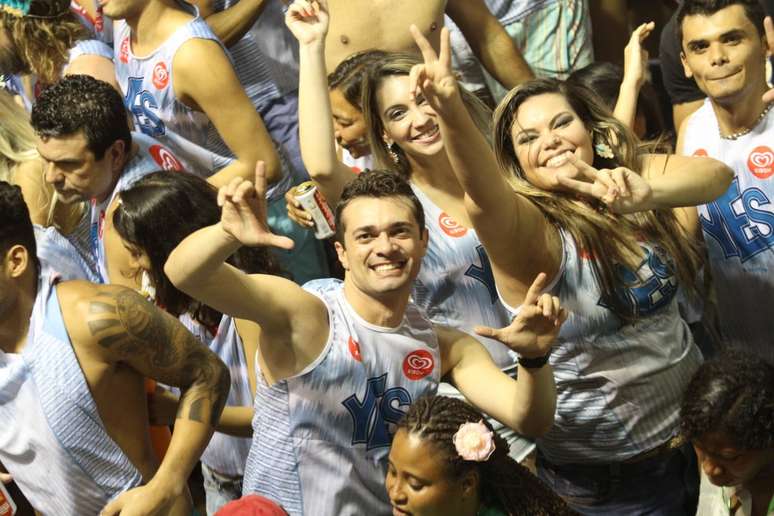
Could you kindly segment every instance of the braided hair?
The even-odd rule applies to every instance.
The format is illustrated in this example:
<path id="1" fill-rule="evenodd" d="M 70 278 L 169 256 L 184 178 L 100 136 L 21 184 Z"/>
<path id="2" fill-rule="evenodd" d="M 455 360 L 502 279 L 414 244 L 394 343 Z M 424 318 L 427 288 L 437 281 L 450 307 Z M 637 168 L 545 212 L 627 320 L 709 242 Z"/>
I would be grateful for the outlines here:
<path id="1" fill-rule="evenodd" d="M 443 459 L 449 473 L 456 478 L 461 478 L 473 468 L 478 468 L 480 499 L 486 506 L 499 508 L 509 515 L 530 516 L 551 516 L 575 514 L 563 501 L 535 476 L 508 455 L 509 444 L 494 431 L 490 424 L 478 410 L 461 400 L 443 396 L 427 395 L 416 400 L 398 425 L 398 429 L 403 429 L 432 443 Z M 466 461 L 458 454 L 452 438 L 462 424 L 469 422 L 475 423 L 481 421 L 494 434 L 495 450 L 485 462 Z"/>

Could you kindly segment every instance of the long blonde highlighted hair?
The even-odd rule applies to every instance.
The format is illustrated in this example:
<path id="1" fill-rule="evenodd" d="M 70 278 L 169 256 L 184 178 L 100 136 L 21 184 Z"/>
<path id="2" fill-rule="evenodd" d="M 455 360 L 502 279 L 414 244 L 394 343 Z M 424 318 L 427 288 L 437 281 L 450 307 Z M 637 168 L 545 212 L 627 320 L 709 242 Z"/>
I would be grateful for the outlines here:
<path id="1" fill-rule="evenodd" d="M 403 76 L 408 76 L 413 66 L 424 62 L 420 56 L 412 53 L 394 52 L 387 55 L 366 67 L 364 76 L 362 80 L 362 97 L 361 104 L 368 133 L 370 147 L 375 160 L 375 167 L 394 171 L 407 178 L 411 175 L 410 164 L 405 153 L 399 146 L 395 145 L 388 149 L 384 140 L 385 128 L 382 122 L 377 96 L 377 92 L 383 81 L 390 77 Z M 489 139 L 491 128 L 491 110 L 477 97 L 460 86 L 460 91 L 463 102 L 477 127 Z M 390 152 L 394 153 L 398 160 L 394 159 Z"/>
<path id="2" fill-rule="evenodd" d="M 576 195 L 559 191 L 545 191 L 530 184 L 517 158 L 511 134 L 519 107 L 530 97 L 553 92 L 563 96 L 582 121 L 595 144 L 604 144 L 611 148 L 614 156 L 606 159 L 595 154 L 592 166 L 599 169 L 622 166 L 641 174 L 643 154 L 651 150 L 649 146 L 640 144 L 632 132 L 613 117 L 592 91 L 581 85 L 568 83 L 553 79 L 537 79 L 514 88 L 501 102 L 494 113 L 494 150 L 500 166 L 514 190 L 531 201 L 541 211 L 548 221 L 569 233 L 579 248 L 595 258 L 590 261 L 606 301 L 616 315 L 626 321 L 635 318 L 615 290 L 626 285 L 617 270 L 619 264 L 636 270 L 641 254 L 637 239 L 655 244 L 663 248 L 674 263 L 673 271 L 691 294 L 697 295 L 697 275 L 703 260 L 697 240 L 680 226 L 672 210 L 664 209 L 621 215 L 608 212 L 602 203 L 592 199 L 579 202 Z"/>

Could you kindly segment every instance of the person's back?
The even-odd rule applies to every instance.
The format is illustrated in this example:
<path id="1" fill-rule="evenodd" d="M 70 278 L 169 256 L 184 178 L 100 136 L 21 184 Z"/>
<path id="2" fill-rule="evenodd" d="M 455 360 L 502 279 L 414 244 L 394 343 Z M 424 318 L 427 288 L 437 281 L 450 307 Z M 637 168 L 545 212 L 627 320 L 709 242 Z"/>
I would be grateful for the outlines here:
<path id="1" fill-rule="evenodd" d="M 145 495 L 146 510 L 164 510 L 173 515 L 190 513 L 184 481 L 212 430 L 206 430 L 210 419 L 216 419 L 226 392 L 217 385 L 229 376 L 224 367 L 175 321 L 163 315 L 132 291 L 80 281 L 59 283 L 55 276 L 40 275 L 40 264 L 34 256 L 35 244 L 33 229 L 18 188 L 0 182 L 0 210 L 3 214 L 0 230 L 0 245 L 4 249 L 3 303 L 0 327 L 3 337 L 0 365 L 0 381 L 3 385 L 0 410 L 8 423 L 0 430 L 0 459 L 35 508 L 46 514 L 96 514 L 104 507 L 107 512 L 132 506 Z M 179 387 L 186 393 L 184 405 L 192 409 L 192 395 L 209 406 L 206 417 L 198 408 L 177 421 L 188 429 L 188 436 L 181 434 L 160 466 L 149 441 L 144 378 L 151 377 Z"/>

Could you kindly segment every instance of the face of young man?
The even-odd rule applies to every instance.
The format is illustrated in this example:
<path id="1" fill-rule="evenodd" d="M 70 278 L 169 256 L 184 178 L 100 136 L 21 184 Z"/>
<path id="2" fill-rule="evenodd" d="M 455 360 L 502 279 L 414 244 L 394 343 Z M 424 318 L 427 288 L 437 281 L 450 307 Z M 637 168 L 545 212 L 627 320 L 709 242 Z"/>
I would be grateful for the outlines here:
<path id="1" fill-rule="evenodd" d="M 766 44 L 764 38 L 746 15 L 744 8 L 740 5 L 731 5 L 709 16 L 699 15 L 686 16 L 682 23 L 683 38 L 681 56 L 686 76 L 694 78 L 699 88 L 712 99 L 720 103 L 736 103 L 746 100 L 750 94 L 760 95 L 766 86 L 765 75 Z"/>
<path id="2" fill-rule="evenodd" d="M 741 449 L 735 446 L 731 440 L 723 433 L 715 432 L 705 434 L 692 442 L 700 465 L 710 482 L 719 486 L 737 486 L 746 484 L 755 479 L 760 472 L 774 467 L 774 449 L 757 450 Z"/>
<path id="3" fill-rule="evenodd" d="M 346 281 L 353 283 L 356 288 L 367 295 L 376 298 L 396 292 L 405 291 L 407 295 L 416 276 L 427 246 L 427 230 L 419 227 L 409 199 L 398 196 L 382 198 L 360 197 L 351 201 L 342 213 L 341 222 L 344 227 L 344 244 L 336 243 L 339 258 L 346 272 Z"/>

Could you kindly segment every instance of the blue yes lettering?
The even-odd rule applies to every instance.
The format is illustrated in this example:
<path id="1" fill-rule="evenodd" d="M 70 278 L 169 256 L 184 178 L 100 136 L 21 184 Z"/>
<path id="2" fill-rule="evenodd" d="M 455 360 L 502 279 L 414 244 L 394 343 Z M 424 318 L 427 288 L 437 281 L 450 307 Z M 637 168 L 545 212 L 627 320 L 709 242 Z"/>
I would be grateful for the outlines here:
<path id="1" fill-rule="evenodd" d="M 378 377 L 370 378 L 367 382 L 365 396 L 361 402 L 354 393 L 342 402 L 352 416 L 353 426 L 352 445 L 365 443 L 367 450 L 383 447 L 389 447 L 391 443 L 391 435 L 387 424 L 397 424 L 404 414 L 403 407 L 407 410 L 412 401 L 410 394 L 406 389 L 399 387 L 385 389 L 387 372 Z"/>
<path id="2" fill-rule="evenodd" d="M 142 77 L 130 77 L 128 80 L 128 86 L 127 93 L 124 100 L 125 105 L 132 114 L 136 124 L 144 134 L 154 137 L 158 137 L 165 134 L 165 126 L 162 120 L 152 111 L 159 108 L 155 99 L 148 90 L 141 90 L 143 79 Z"/>

